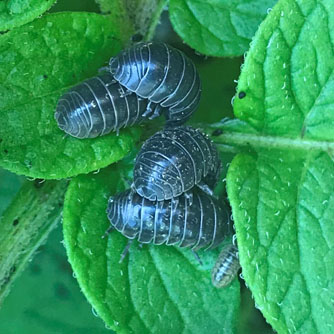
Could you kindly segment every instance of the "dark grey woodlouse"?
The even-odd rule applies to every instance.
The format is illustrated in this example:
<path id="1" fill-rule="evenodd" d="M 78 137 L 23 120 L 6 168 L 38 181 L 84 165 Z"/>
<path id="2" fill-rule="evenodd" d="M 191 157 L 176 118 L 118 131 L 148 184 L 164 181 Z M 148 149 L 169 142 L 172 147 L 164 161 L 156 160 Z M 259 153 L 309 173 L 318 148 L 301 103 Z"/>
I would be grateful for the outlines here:
<path id="1" fill-rule="evenodd" d="M 172 125 L 184 123 L 192 114 L 196 109 L 200 101 L 201 89 L 201 82 L 195 66 L 191 60 L 180 51 L 164 43 L 154 42 L 139 43 L 123 51 L 119 54 L 111 59 L 109 63 L 109 69 L 117 81 L 131 91 L 153 103 L 159 104 L 159 108 L 155 108 L 154 117 L 158 116 L 164 111 L 167 119 L 167 123 Z"/>
<path id="2" fill-rule="evenodd" d="M 219 245 L 230 232 L 230 215 L 227 207 L 223 206 L 214 198 L 199 189 L 195 189 L 191 191 L 193 199 L 192 205 L 190 205 L 185 193 L 176 199 L 152 202 L 140 196 L 132 190 L 127 190 L 110 198 L 108 204 L 107 214 L 112 227 L 119 231 L 126 237 L 130 239 L 136 239 L 142 243 L 152 243 L 156 245 L 166 244 L 182 247 L 191 247 L 196 250 L 204 247 L 211 248 Z"/>
<path id="3" fill-rule="evenodd" d="M 127 92 L 125 88 L 115 81 L 110 73 L 104 73 L 100 75 L 85 81 L 72 88 L 60 98 L 56 109 L 55 118 L 60 128 L 61 129 L 72 136 L 79 138 L 91 138 L 104 135 L 112 131 L 117 131 L 121 128 L 127 126 L 140 123 L 145 119 L 144 115 L 147 110 L 148 101 L 139 97 L 136 94 Z"/>
<path id="4" fill-rule="evenodd" d="M 238 250 L 237 246 L 232 244 L 227 244 L 221 251 L 218 258 L 212 271 L 212 275 L 211 276 L 213 285 L 218 288 L 222 288 L 228 286 L 233 280 L 236 276 L 240 266 L 238 254 Z"/>
<path id="5" fill-rule="evenodd" d="M 150 200 L 166 200 L 176 197 L 189 190 L 196 184 L 209 192 L 217 183 L 221 168 L 221 164 L 216 147 L 208 137 L 196 129 L 182 126 L 183 127 L 167 128 L 162 131 L 158 132 L 147 140 L 143 145 L 137 156 L 134 169 L 134 178 L 133 187 L 139 195 Z"/>

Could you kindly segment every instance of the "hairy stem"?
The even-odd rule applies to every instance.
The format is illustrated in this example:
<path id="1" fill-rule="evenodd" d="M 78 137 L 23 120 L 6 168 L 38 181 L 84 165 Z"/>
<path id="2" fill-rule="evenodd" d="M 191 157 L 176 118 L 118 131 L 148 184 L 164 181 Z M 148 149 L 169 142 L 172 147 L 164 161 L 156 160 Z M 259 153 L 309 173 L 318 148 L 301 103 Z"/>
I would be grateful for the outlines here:
<path id="1" fill-rule="evenodd" d="M 8 294 L 14 280 L 20 275 L 35 252 L 46 240 L 49 234 L 57 224 L 60 219 L 64 196 L 67 186 L 67 181 L 47 181 L 40 183 L 36 180 L 33 182 L 26 182 L 22 187 L 17 195 L 4 213 L 0 220 L 0 304 Z"/>
<path id="2" fill-rule="evenodd" d="M 160 17 L 164 8 L 167 4 L 167 0 L 161 0 L 156 3 L 156 7 L 154 12 L 152 13 L 150 25 L 149 24 L 148 30 L 144 38 L 145 41 L 149 41 L 152 40 L 153 37 L 156 29 L 156 27 L 159 23 Z"/>
<path id="3" fill-rule="evenodd" d="M 239 124 L 236 122 L 232 122 L 237 120 L 231 120 L 231 121 L 215 124 L 197 126 L 210 135 L 213 140 L 221 150 L 231 152 L 234 150 L 237 152 L 259 148 L 278 149 L 282 150 L 317 151 L 324 151 L 334 155 L 334 143 L 328 141 L 304 139 L 300 137 L 294 138 L 279 136 L 264 135 L 253 130 L 249 132 L 249 128 L 233 127 L 230 124 Z"/>

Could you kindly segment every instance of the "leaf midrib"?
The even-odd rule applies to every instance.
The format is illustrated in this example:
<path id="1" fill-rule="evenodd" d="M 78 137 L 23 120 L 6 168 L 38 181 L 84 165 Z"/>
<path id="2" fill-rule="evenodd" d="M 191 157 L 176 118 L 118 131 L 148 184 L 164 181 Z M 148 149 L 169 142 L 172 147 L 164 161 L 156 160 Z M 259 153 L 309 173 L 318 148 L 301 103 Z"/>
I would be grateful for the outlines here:
<path id="1" fill-rule="evenodd" d="M 334 141 L 310 140 L 309 139 L 297 138 L 283 137 L 267 135 L 246 133 L 234 132 L 226 132 L 217 137 L 212 138 L 218 146 L 220 145 L 227 145 L 244 147 L 261 148 L 272 148 L 285 150 L 314 151 L 324 151 L 329 152 L 334 151 Z"/>

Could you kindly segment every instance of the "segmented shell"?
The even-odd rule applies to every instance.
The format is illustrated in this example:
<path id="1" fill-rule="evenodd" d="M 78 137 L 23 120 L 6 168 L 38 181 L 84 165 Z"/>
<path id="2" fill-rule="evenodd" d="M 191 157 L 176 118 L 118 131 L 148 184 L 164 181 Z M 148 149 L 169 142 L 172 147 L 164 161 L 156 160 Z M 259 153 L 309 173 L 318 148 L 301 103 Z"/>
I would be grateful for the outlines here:
<path id="1" fill-rule="evenodd" d="M 232 244 L 228 244 L 222 249 L 218 258 L 212 271 L 212 283 L 215 287 L 220 288 L 225 287 L 231 283 L 237 275 L 240 268 L 238 253 L 238 247 Z"/>
<path id="2" fill-rule="evenodd" d="M 172 124 L 180 124 L 185 122 L 192 114 L 196 109 L 200 101 L 201 89 L 201 84 L 199 76 L 195 66 L 191 60 L 180 51 L 164 43 L 154 42 L 147 43 L 139 43 L 128 49 L 123 51 L 119 54 L 111 59 L 109 65 L 110 71 L 119 82 L 129 90 L 146 99 L 161 106 L 166 112 L 167 123 Z"/>
<path id="3" fill-rule="evenodd" d="M 148 199 L 161 201 L 176 197 L 189 190 L 195 185 L 200 185 L 204 183 L 212 190 L 216 184 L 220 173 L 221 163 L 217 150 L 209 138 L 198 130 L 188 127 L 178 127 L 174 128 L 168 128 L 155 134 L 145 142 L 137 156 L 134 169 L 134 181 L 133 186 L 138 194 Z"/>
<path id="4" fill-rule="evenodd" d="M 60 128 L 61 129 L 72 136 L 79 138 L 90 138 L 104 135 L 112 131 L 118 131 L 120 128 L 140 123 L 145 119 L 144 115 L 147 109 L 148 101 L 137 96 L 136 94 L 129 92 L 117 82 L 115 81 L 110 73 L 106 73 L 87 80 L 72 88 L 60 98 L 56 109 L 55 118 Z"/>
<path id="5" fill-rule="evenodd" d="M 197 249 L 205 247 L 209 248 L 214 247 L 221 243 L 227 234 L 230 233 L 230 215 L 228 209 L 211 196 L 198 189 L 195 189 L 182 195 L 177 199 L 153 202 L 143 198 L 131 190 L 127 190 L 109 199 L 107 213 L 111 225 L 129 239 L 136 239 L 140 242 L 145 243 L 176 245 L 180 247 L 190 247 Z"/>

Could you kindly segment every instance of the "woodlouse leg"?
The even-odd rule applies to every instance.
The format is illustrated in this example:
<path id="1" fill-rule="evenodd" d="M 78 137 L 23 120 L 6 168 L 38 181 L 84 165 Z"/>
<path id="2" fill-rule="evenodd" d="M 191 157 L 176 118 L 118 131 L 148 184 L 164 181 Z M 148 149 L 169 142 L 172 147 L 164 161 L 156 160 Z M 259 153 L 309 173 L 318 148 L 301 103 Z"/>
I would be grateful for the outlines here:
<path id="1" fill-rule="evenodd" d="M 153 110 L 151 106 L 153 102 L 150 101 L 147 105 L 146 111 L 141 115 L 144 117 L 149 117 L 149 116 L 153 111 Z"/>
<path id="2" fill-rule="evenodd" d="M 185 194 L 185 198 L 187 202 L 187 205 L 190 206 L 193 204 L 193 192 L 186 192 Z"/>
<path id="3" fill-rule="evenodd" d="M 133 186 L 133 182 L 131 185 L 130 191 L 128 197 L 130 201 L 131 199 L 132 198 L 135 193 L 136 195 L 136 191 L 134 187 Z"/>
<path id="4" fill-rule="evenodd" d="M 128 242 L 123 251 L 121 254 L 120 258 L 119 263 L 122 263 L 125 257 L 128 253 L 132 243 L 134 239 L 129 239 Z"/>
<path id="5" fill-rule="evenodd" d="M 134 182 L 132 182 L 130 186 L 131 190 L 132 193 L 136 193 L 136 188 Z"/>
<path id="6" fill-rule="evenodd" d="M 127 96 L 132 94 L 133 92 L 127 89 L 119 89 L 120 97 L 123 98 Z"/>
<path id="7" fill-rule="evenodd" d="M 203 263 L 199 256 L 197 252 L 192 249 L 192 252 L 195 258 L 202 267 L 203 265 Z"/>
<path id="8" fill-rule="evenodd" d="M 107 87 L 108 87 L 116 83 L 117 81 L 114 79 L 110 81 L 111 82 L 105 83 L 106 88 Z"/>
<path id="9" fill-rule="evenodd" d="M 207 194 L 211 196 L 214 196 L 213 190 L 206 184 L 202 181 L 198 183 L 197 186 Z"/>
<path id="10" fill-rule="evenodd" d="M 150 120 L 154 119 L 158 117 L 162 114 L 163 110 L 158 104 L 154 109 L 154 110 L 153 114 L 149 117 Z"/>
<path id="11" fill-rule="evenodd" d="M 101 237 L 102 239 L 106 238 L 111 231 L 112 230 L 115 228 L 111 225 L 105 232 Z"/>
<path id="12" fill-rule="evenodd" d="M 132 191 L 133 189 L 133 182 L 130 180 L 124 177 L 122 179 L 125 184 L 129 187 L 131 188 Z"/>
<path id="13" fill-rule="evenodd" d="M 99 67 L 98 72 L 99 74 L 108 73 L 110 73 L 109 66 L 104 66 L 100 68 Z"/>
<path id="14" fill-rule="evenodd" d="M 171 199 L 171 205 L 173 210 L 176 210 L 179 204 L 179 199 L 174 197 Z"/>

